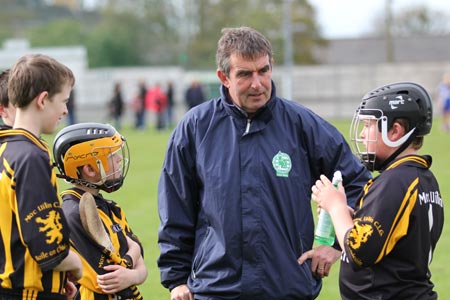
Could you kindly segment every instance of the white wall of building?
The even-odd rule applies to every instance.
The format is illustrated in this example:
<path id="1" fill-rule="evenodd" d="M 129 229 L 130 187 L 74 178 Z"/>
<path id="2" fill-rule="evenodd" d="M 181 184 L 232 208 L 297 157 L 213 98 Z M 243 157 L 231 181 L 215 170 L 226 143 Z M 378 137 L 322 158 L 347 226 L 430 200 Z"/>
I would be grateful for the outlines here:
<path id="1" fill-rule="evenodd" d="M 112 94 L 114 82 L 121 82 L 125 101 L 129 103 L 137 91 L 137 85 L 140 80 L 145 80 L 148 87 L 158 82 L 164 89 L 169 81 L 174 82 L 176 103 L 175 112 L 175 117 L 178 121 L 186 111 L 186 107 L 184 103 L 184 92 L 192 80 L 196 79 L 203 83 L 205 87 L 213 87 L 207 90 L 211 96 L 217 95 L 219 82 L 216 76 L 215 70 L 207 71 L 186 71 L 178 66 L 160 67 L 112 68 L 88 69 L 87 52 L 82 46 L 68 47 L 38 48 L 30 48 L 27 42 L 23 40 L 14 40 L 6 42 L 0 52 L 0 69 L 11 67 L 18 58 L 27 53 L 42 53 L 53 57 L 70 67 L 76 76 L 76 93 L 77 117 L 78 121 L 105 121 L 107 117 L 106 105 Z M 450 62 L 439 62 L 383 64 L 334 65 L 298 66 L 291 69 L 292 79 L 292 100 L 305 105 L 325 118 L 348 118 L 352 116 L 363 95 L 367 92 L 377 87 L 388 83 L 400 81 L 411 81 L 421 84 L 428 90 L 432 97 L 436 98 L 437 86 L 445 72 L 450 71 Z M 278 95 L 282 97 L 287 87 L 283 86 L 284 70 L 282 66 L 275 65 L 273 77 L 277 87 Z M 134 117 L 129 105 L 123 121 L 131 123 Z"/>

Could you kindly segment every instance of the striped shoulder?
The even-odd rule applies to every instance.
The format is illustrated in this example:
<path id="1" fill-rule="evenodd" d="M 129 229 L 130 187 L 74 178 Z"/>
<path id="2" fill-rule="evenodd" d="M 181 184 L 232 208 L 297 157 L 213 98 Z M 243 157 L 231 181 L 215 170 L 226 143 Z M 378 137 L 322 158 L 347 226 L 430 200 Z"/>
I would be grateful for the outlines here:
<path id="1" fill-rule="evenodd" d="M 71 195 L 79 199 L 81 198 L 83 192 L 79 191 L 81 190 L 72 189 L 68 189 L 63 191 L 60 193 L 61 199 L 62 197 L 64 201 L 65 200 L 64 197 L 65 196 Z M 66 199 L 68 199 L 67 196 Z"/>
<path id="2" fill-rule="evenodd" d="M 0 130 L 0 139 L 7 141 L 23 140 L 25 139 L 30 141 L 36 145 L 44 151 L 49 152 L 47 142 L 43 140 L 38 138 L 28 131 L 23 129 L 9 129 L 7 130 Z"/>

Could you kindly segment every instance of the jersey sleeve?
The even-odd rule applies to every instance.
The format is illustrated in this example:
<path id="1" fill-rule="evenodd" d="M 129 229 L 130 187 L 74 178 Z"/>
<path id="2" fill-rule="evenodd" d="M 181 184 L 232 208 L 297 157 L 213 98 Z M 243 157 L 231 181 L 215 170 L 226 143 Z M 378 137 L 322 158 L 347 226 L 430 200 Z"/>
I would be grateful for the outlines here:
<path id="1" fill-rule="evenodd" d="M 395 245 L 402 237 L 406 235 L 408 229 L 410 216 L 417 198 L 417 189 L 418 181 L 413 179 L 409 179 L 402 173 L 403 179 L 398 181 L 398 176 L 402 175 L 392 171 L 391 173 L 377 178 L 368 189 L 354 216 L 354 226 L 346 233 L 345 240 L 345 250 L 353 268 L 357 269 L 373 265 L 380 261 L 384 257 L 390 253 Z"/>
<path id="2" fill-rule="evenodd" d="M 27 247 L 31 255 L 37 262 L 44 271 L 54 268 L 68 255 L 69 247 L 69 230 L 61 206 L 60 200 L 57 193 L 57 183 L 51 166 L 49 157 L 42 153 L 34 152 L 19 162 L 15 169 L 16 189 L 16 202 L 17 206 L 16 215 L 17 221 L 21 229 L 23 242 Z"/>

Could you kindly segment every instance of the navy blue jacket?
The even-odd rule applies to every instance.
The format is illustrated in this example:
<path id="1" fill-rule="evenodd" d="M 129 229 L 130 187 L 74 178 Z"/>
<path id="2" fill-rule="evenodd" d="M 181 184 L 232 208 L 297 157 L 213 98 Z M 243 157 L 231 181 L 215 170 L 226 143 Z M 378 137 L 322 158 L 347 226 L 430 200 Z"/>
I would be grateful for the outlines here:
<path id="1" fill-rule="evenodd" d="M 197 299 L 315 299 L 321 288 L 321 280 L 313 277 L 309 261 L 300 266 L 297 261 L 301 254 L 312 248 L 314 235 L 314 221 L 310 198 L 311 187 L 322 173 L 331 178 L 334 171 L 341 170 L 349 202 L 354 205 L 359 192 L 371 176 L 352 153 L 342 135 L 330 124 L 306 108 L 294 102 L 276 97 L 273 83 L 272 96 L 266 105 L 250 120 L 244 112 L 230 102 L 227 89 L 222 86 L 220 98 L 210 100 L 190 110 L 176 127 L 170 138 L 158 188 L 158 203 L 161 222 L 158 241 L 161 253 L 158 261 L 162 284 L 170 289 L 186 282 Z"/>

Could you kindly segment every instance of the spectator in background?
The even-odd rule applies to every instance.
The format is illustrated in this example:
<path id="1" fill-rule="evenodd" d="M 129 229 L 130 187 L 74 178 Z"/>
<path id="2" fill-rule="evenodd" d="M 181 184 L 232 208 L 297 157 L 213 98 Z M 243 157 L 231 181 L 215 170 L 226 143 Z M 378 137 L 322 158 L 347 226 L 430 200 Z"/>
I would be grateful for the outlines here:
<path id="1" fill-rule="evenodd" d="M 13 127 L 15 117 L 15 113 L 16 109 L 15 109 L 14 105 L 10 104 L 8 96 L 8 90 L 9 68 L 0 73 L 0 114 L 2 122 L 0 129 L 9 129 Z"/>
<path id="2" fill-rule="evenodd" d="M 187 90 L 185 95 L 185 99 L 187 106 L 188 104 L 188 109 L 190 109 L 200 104 L 205 101 L 205 97 L 203 91 L 203 90 L 198 80 L 193 80 L 190 86 Z"/>
<path id="3" fill-rule="evenodd" d="M 145 80 L 144 81 L 143 79 L 139 81 L 138 86 L 138 90 L 136 96 L 133 98 L 132 103 L 132 108 L 135 114 L 135 129 L 136 129 L 140 130 L 145 129 L 145 119 L 146 107 L 145 102 L 146 94 L 147 90 Z"/>
<path id="4" fill-rule="evenodd" d="M 75 112 L 76 108 L 75 103 L 75 93 L 74 88 L 71 92 L 70 96 L 67 103 L 68 114 L 67 117 L 67 124 L 70 125 L 75 124 L 76 122 Z"/>
<path id="5" fill-rule="evenodd" d="M 170 128 L 173 124 L 173 117 L 174 97 L 174 89 L 173 82 L 171 81 L 169 81 L 167 87 L 166 93 L 167 97 L 167 122 L 166 126 Z"/>
<path id="6" fill-rule="evenodd" d="M 157 130 L 162 130 L 165 126 L 164 118 L 165 120 L 165 111 L 167 107 L 167 96 L 165 92 L 161 88 L 159 83 L 157 83 L 147 91 L 146 96 L 146 105 L 147 109 L 156 114 L 156 123 L 155 125 Z"/>
<path id="7" fill-rule="evenodd" d="M 441 82 L 438 86 L 438 93 L 439 91 L 438 100 L 438 105 L 442 113 L 443 121 L 443 130 L 446 131 L 450 131 L 450 74 L 443 74 L 443 78 Z"/>
<path id="8" fill-rule="evenodd" d="M 111 118 L 113 119 L 115 124 L 115 128 L 120 129 L 121 127 L 121 120 L 123 113 L 124 107 L 124 103 L 122 94 L 121 85 L 118 81 L 114 85 L 113 95 L 109 102 L 109 110 Z"/>

